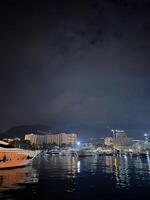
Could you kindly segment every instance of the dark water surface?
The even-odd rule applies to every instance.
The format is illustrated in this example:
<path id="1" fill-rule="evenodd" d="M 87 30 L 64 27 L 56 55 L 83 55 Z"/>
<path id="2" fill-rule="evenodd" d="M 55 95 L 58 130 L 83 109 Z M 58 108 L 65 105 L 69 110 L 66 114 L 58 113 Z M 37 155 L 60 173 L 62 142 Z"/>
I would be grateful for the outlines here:
<path id="1" fill-rule="evenodd" d="M 39 157 L 34 160 L 31 166 L 7 170 L 0 170 L 0 199 L 4 199 L 11 200 L 15 199 L 19 200 L 23 199 L 44 200 L 71 199 L 69 200 L 89 199 L 93 200 L 118 199 L 150 199 L 150 158 L 148 157 L 143 158 L 137 157 L 132 158 L 130 157 L 97 156 L 91 157 L 81 158 L 57 156 L 46 156 L 44 157 Z"/>

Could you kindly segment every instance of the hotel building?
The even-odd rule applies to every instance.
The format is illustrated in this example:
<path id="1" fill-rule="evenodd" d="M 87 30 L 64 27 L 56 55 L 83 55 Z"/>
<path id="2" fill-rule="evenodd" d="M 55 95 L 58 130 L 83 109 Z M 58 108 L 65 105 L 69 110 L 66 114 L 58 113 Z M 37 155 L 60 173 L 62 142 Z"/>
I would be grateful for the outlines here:
<path id="1" fill-rule="evenodd" d="M 73 133 L 61 133 L 53 134 L 39 135 L 32 133 L 28 134 L 25 135 L 25 140 L 29 140 L 31 143 L 32 144 L 41 144 L 46 143 L 46 144 L 50 143 L 51 144 L 56 143 L 58 145 L 66 144 L 70 144 L 72 145 L 76 144 L 77 140 L 77 134 Z"/>

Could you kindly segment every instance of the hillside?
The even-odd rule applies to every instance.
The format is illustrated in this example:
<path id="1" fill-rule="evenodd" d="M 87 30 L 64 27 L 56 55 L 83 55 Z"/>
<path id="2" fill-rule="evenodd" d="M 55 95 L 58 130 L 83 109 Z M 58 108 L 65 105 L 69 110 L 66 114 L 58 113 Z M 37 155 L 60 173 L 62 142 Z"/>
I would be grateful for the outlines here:
<path id="1" fill-rule="evenodd" d="M 17 137 L 24 138 L 24 135 L 27 133 L 34 132 L 35 134 L 38 133 L 39 130 L 44 132 L 44 131 L 46 132 L 47 130 L 47 132 L 51 130 L 50 127 L 43 125 L 23 125 L 21 126 L 16 126 L 9 129 L 4 132 L 1 132 L 0 134 L 0 138 L 8 137 L 9 138 Z"/>

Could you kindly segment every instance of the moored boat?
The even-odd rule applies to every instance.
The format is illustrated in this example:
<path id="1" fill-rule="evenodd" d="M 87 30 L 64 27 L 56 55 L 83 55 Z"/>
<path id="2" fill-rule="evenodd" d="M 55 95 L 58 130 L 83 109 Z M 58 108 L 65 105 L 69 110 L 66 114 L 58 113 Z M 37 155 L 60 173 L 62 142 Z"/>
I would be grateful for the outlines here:
<path id="1" fill-rule="evenodd" d="M 33 159 L 37 156 L 38 152 L 34 151 L 21 149 L 17 148 L 14 148 L 10 147 L 8 143 L 1 141 L 0 142 L 0 169 L 11 168 L 20 167 L 25 166 L 32 162 Z"/>
<path id="2" fill-rule="evenodd" d="M 55 155 L 59 155 L 60 151 L 59 149 L 53 149 L 48 151 L 47 150 L 47 154 Z"/>
<path id="3" fill-rule="evenodd" d="M 79 151 L 77 153 L 79 157 L 92 156 L 93 156 L 97 155 L 96 150 L 88 148 L 83 148 L 79 149 Z"/>
<path id="4" fill-rule="evenodd" d="M 77 150 L 75 149 L 64 149 L 60 151 L 59 155 L 62 156 L 77 156 Z"/>

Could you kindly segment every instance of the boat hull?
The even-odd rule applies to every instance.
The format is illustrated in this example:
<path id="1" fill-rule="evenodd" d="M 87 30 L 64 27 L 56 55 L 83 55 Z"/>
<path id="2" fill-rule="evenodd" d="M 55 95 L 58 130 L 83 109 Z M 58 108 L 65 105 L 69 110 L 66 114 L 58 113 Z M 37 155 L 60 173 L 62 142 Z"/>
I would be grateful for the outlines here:
<path id="1" fill-rule="evenodd" d="M 96 153 L 88 151 L 82 151 L 82 150 L 78 152 L 78 156 L 81 157 L 91 156 L 95 156 L 96 154 Z"/>
<path id="2" fill-rule="evenodd" d="M 34 157 L 34 155 L 32 151 L 11 151 L 1 150 L 0 153 L 0 169 L 13 168 L 18 167 L 22 167 L 27 165 L 32 162 L 32 161 Z"/>

